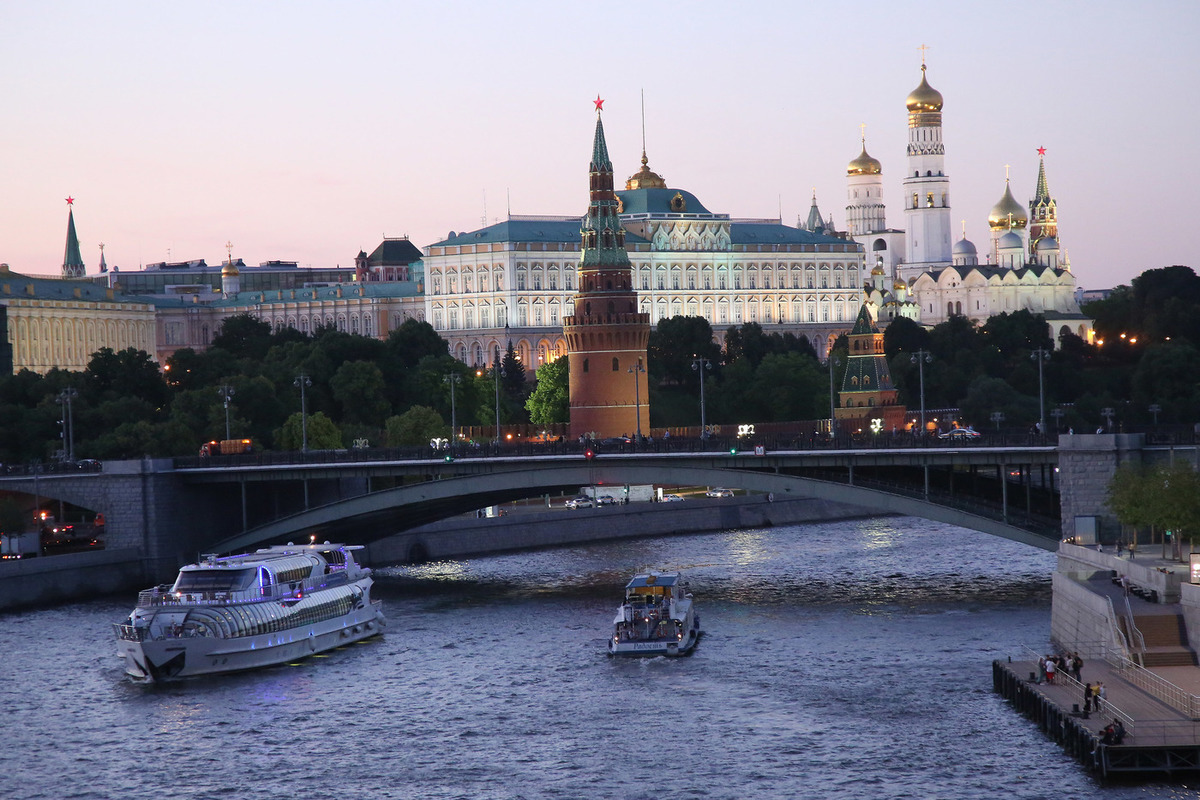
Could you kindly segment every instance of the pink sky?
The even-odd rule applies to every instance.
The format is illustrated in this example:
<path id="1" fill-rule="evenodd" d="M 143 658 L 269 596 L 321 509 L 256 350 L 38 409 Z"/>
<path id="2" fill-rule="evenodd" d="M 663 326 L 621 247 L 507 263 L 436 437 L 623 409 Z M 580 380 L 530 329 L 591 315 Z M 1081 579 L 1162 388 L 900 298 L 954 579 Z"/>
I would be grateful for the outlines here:
<path id="1" fill-rule="evenodd" d="M 1200 68 L 1193 39 L 1200 26 L 1200 4 L 1189 2 L 992 4 L 863 2 L 843 4 L 446 3 L 20 3 L 0 2 L 0 70 L 5 112 L 0 135 L 0 259 L 18 272 L 59 274 L 63 257 L 67 195 L 72 197 L 87 272 L 96 273 L 101 240 L 109 263 L 129 270 L 156 260 L 224 259 L 226 240 L 248 264 L 279 258 L 314 266 L 349 265 L 358 249 L 371 250 L 383 236 L 409 235 L 417 246 L 513 214 L 583 214 L 595 95 L 603 95 L 609 150 L 619 179 L 636 172 L 641 152 L 640 92 L 644 90 L 649 163 L 672 187 L 690 190 L 712 211 L 744 217 L 806 216 L 814 186 L 822 211 L 844 227 L 847 162 L 859 154 L 859 123 L 866 123 L 867 150 L 883 163 L 889 225 L 903 227 L 900 184 L 905 168 L 906 96 L 920 80 L 920 43 L 928 44 L 929 82 L 944 95 L 944 137 L 954 219 L 983 250 L 987 213 L 1002 193 L 1008 163 L 1015 197 L 1024 204 L 1035 190 L 1038 146 L 1045 146 L 1049 186 L 1059 205 L 1060 237 L 1082 288 L 1125 284 L 1145 269 L 1192 262 L 1193 246 L 1178 237 L 1193 225 Z"/>

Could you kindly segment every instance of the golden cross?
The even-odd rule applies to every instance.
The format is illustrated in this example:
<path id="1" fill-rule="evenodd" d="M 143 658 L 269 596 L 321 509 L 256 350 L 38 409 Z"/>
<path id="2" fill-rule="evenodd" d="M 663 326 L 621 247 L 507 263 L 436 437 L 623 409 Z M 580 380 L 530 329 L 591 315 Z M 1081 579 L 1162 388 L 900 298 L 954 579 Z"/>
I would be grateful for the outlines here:
<path id="1" fill-rule="evenodd" d="M 931 49 L 927 45 L 923 44 L 916 49 L 921 50 L 922 63 L 922 67 L 926 66 L 925 65 L 925 50 Z"/>
<path id="2" fill-rule="evenodd" d="M 227 253 L 227 257 L 228 263 L 232 264 L 232 257 L 231 255 L 232 245 L 231 241 L 227 241 L 226 245 Z"/>
<path id="3" fill-rule="evenodd" d="M 860 128 L 862 140 L 865 148 L 865 128 L 866 126 L 864 122 L 863 124 L 860 124 Z"/>
<path id="4" fill-rule="evenodd" d="M 1006 181 L 1010 180 L 1009 179 L 1009 173 L 1010 165 L 1006 164 L 1005 166 L 1006 174 Z"/>
<path id="5" fill-rule="evenodd" d="M 965 239 L 965 219 L 963 219 L 962 221 L 961 219 L 962 234 L 962 238 Z"/>

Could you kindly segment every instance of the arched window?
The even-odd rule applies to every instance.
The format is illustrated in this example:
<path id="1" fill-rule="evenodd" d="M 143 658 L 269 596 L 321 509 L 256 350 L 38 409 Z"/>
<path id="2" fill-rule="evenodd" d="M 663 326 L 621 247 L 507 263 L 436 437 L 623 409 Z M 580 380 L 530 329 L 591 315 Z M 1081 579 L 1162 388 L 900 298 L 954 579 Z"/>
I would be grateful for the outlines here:
<path id="1" fill-rule="evenodd" d="M 947 315 L 953 315 L 954 311 L 953 302 L 947 302 Z"/>
<path id="2" fill-rule="evenodd" d="M 619 371 L 619 359 L 616 357 L 612 357 L 612 371 L 616 372 Z"/>
<path id="3" fill-rule="evenodd" d="M 585 358 L 582 365 L 582 371 L 585 373 L 589 372 L 589 359 Z"/>

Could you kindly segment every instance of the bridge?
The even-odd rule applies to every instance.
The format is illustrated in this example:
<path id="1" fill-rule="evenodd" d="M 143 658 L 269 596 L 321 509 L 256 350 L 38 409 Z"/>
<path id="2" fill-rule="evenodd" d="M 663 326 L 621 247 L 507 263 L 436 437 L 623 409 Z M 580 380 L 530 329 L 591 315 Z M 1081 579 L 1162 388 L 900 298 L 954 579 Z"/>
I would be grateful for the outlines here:
<path id="1" fill-rule="evenodd" d="M 1108 480 L 1121 461 L 1166 459 L 1168 448 L 1148 446 L 1142 434 L 1068 436 L 1055 443 L 1029 439 L 978 443 L 902 443 L 878 447 L 871 442 L 801 447 L 795 442 L 726 445 L 709 442 L 679 442 L 642 449 L 620 444 L 599 449 L 591 459 L 575 442 L 534 450 L 474 448 L 457 451 L 452 459 L 428 450 L 405 452 L 378 450 L 235 456 L 218 458 L 111 462 L 99 473 L 9 474 L 0 479 L 0 491 L 30 503 L 60 502 L 106 515 L 106 548 L 140 553 L 149 575 L 168 575 L 199 552 L 236 550 L 307 537 L 369 543 L 480 508 L 525 498 L 571 493 L 586 485 L 614 487 L 614 497 L 628 484 L 693 485 L 739 488 L 784 500 L 810 498 L 852 505 L 874 512 L 920 516 L 1051 550 L 1081 515 L 1104 519 L 1104 529 L 1116 530 L 1103 504 Z M 1170 448 L 1170 457 L 1195 458 L 1195 446 Z"/>

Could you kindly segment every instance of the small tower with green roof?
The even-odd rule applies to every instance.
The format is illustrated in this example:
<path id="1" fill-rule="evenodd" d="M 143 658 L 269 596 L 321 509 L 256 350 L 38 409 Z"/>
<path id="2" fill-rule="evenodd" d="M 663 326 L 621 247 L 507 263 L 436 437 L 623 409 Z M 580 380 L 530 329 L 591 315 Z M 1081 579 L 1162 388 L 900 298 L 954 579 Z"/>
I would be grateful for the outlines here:
<path id="1" fill-rule="evenodd" d="M 905 425 L 906 408 L 898 403 L 898 392 L 893 385 L 884 351 L 883 336 L 875 324 L 865 303 L 861 307 L 854 326 L 848 337 L 848 360 L 842 387 L 839 393 L 840 408 L 834 410 L 841 430 L 869 432 L 874 425 L 875 432 L 903 430 Z"/>

